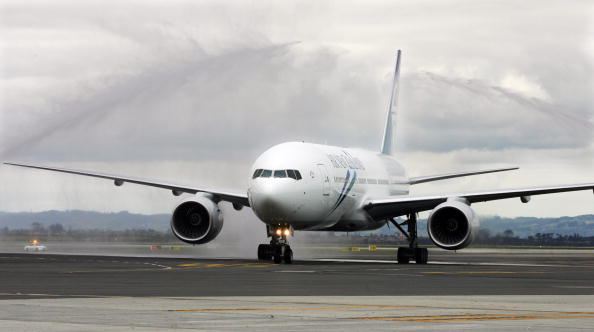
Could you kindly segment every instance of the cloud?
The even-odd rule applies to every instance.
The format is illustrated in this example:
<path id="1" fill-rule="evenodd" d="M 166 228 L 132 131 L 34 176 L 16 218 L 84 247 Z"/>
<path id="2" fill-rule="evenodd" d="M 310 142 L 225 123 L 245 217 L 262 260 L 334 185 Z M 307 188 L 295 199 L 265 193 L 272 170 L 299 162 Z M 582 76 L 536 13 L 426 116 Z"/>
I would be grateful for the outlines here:
<path id="1" fill-rule="evenodd" d="M 4 149 L 4 156 L 18 156 L 18 151 L 47 160 L 75 159 L 90 160 L 118 159 L 131 160 L 178 160 L 219 158 L 233 152 L 267 147 L 268 143 L 289 140 L 321 141 L 330 139 L 338 141 L 347 136 L 354 143 L 377 136 L 373 131 L 362 128 L 359 124 L 370 115 L 363 110 L 378 103 L 368 96 L 376 93 L 378 83 L 367 85 L 369 78 L 356 70 L 342 71 L 346 66 L 336 51 L 324 48 L 308 49 L 294 43 L 284 43 L 252 48 L 239 47 L 219 54 L 196 57 L 193 52 L 161 59 L 158 65 L 136 73 L 105 78 L 106 83 L 91 93 L 84 93 L 77 99 L 55 104 L 53 110 L 34 123 L 37 128 L 29 133 L 16 135 Z M 384 112 L 379 107 L 373 107 L 378 117 Z M 374 127 L 382 127 L 378 120 Z"/>
<path id="2" fill-rule="evenodd" d="M 412 74 L 404 79 L 402 95 L 401 131 L 405 141 L 400 145 L 407 151 L 451 151 L 464 149 L 491 150 L 522 148 L 545 149 L 587 147 L 593 142 L 594 126 L 589 118 L 583 118 L 580 112 L 536 98 L 523 95 L 501 86 L 493 86 L 484 81 L 473 79 L 450 78 L 429 72 Z"/>
<path id="3" fill-rule="evenodd" d="M 438 1 L 404 2 L 375 0 L 372 5 L 348 1 L 337 4 L 303 1 L 287 2 L 145 2 L 8 1 L 3 5 L 0 26 L 0 159 L 27 160 L 176 180 L 202 184 L 244 187 L 246 170 L 260 152 L 279 142 L 297 140 L 378 150 L 391 82 L 394 50 L 401 48 L 404 52 L 397 134 L 399 155 L 417 175 L 520 161 L 524 165 L 548 165 L 560 158 L 587 163 L 592 150 L 594 115 L 591 4 L 546 2 L 537 7 L 506 2 L 485 4 L 468 0 L 445 4 Z M 137 211 L 169 211 L 169 203 L 142 204 L 159 196 L 141 187 L 107 203 L 97 203 L 97 196 L 84 196 L 84 189 L 47 199 L 47 192 L 40 193 L 34 183 L 55 183 L 51 188 L 63 188 L 51 174 L 41 175 L 28 187 L 26 177 L 2 168 L 0 178 L 11 185 L 1 191 L 0 208 L 28 208 L 30 198 L 46 207 L 127 208 Z M 589 177 L 588 168 L 565 166 L 569 174 Z M 87 190 L 108 193 L 113 189 L 89 184 Z M 72 180 L 70 190 L 89 183 Z"/>
<path id="4" fill-rule="evenodd" d="M 546 102 L 551 102 L 551 96 L 537 83 L 532 81 L 528 78 L 526 76 L 515 73 L 509 73 L 504 76 L 501 83 L 501 87 L 511 92 L 516 93 L 524 97 L 529 98 L 534 98 L 542 100 Z"/>

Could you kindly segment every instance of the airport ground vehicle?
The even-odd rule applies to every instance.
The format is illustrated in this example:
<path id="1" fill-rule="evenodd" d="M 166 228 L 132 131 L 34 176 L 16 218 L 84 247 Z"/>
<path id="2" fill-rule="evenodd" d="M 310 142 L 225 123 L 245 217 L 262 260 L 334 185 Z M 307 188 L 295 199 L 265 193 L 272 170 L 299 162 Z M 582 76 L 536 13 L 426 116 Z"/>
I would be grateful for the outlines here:
<path id="1" fill-rule="evenodd" d="M 46 251 L 47 249 L 48 248 L 44 245 L 41 245 L 38 240 L 32 240 L 29 244 L 24 247 L 24 251 L 29 252 L 35 252 Z"/>

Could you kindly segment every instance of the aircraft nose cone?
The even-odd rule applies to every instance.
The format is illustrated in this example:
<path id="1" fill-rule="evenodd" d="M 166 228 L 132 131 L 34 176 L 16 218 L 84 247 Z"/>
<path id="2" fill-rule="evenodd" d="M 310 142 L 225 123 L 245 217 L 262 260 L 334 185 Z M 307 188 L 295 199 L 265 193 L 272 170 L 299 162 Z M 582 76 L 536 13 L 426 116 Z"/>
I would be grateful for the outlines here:
<path id="1" fill-rule="evenodd" d="M 262 220 L 266 222 L 290 222 L 293 209 L 290 198 L 286 197 L 286 193 L 282 189 L 282 187 L 276 184 L 272 184 L 261 183 L 251 187 L 250 194 L 252 204 L 252 208 L 256 215 Z"/>

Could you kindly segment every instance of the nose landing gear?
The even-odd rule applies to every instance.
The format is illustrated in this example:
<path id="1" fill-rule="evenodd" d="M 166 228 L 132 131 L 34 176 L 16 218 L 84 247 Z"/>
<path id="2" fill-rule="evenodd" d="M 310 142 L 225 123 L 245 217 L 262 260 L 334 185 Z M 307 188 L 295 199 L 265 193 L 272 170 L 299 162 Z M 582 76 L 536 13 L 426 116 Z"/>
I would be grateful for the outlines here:
<path id="1" fill-rule="evenodd" d="M 427 264 L 428 260 L 428 248 L 419 248 L 417 242 L 417 217 L 415 213 L 409 215 L 407 220 L 400 224 L 393 219 L 388 219 L 406 237 L 409 242 L 409 247 L 399 247 L 397 253 L 397 260 L 399 264 L 408 264 L 412 258 L 418 264 Z M 405 231 L 401 226 L 407 224 L 408 232 Z"/>
<path id="2" fill-rule="evenodd" d="M 264 261 L 268 261 L 272 260 L 274 263 L 279 264 L 284 261 L 285 263 L 290 264 L 293 262 L 293 253 L 287 241 L 287 237 L 293 234 L 293 230 L 290 226 L 276 225 L 275 226 L 267 225 L 267 231 L 268 235 L 271 239 L 270 244 L 260 244 L 258 247 L 258 259 Z"/>

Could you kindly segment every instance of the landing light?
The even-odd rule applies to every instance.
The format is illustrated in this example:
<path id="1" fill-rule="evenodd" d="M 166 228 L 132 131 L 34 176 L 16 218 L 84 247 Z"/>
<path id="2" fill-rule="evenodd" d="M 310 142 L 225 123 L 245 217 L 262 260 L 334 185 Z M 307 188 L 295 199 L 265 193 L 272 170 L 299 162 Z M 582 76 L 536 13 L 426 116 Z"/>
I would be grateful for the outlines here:
<path id="1" fill-rule="evenodd" d="M 289 236 L 291 232 L 290 231 L 289 229 L 285 229 L 284 231 L 284 235 L 287 236 Z"/>
<path id="2" fill-rule="evenodd" d="M 281 229 L 277 229 L 276 231 L 276 235 L 281 236 L 282 234 L 282 230 Z"/>

